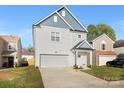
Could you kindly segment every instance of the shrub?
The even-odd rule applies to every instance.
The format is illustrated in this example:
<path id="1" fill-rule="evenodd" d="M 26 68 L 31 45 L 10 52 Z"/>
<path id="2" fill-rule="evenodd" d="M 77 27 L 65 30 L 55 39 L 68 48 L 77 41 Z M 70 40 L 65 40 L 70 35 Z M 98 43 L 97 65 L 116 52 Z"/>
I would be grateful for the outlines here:
<path id="1" fill-rule="evenodd" d="M 78 69 L 78 65 L 74 65 L 74 67 L 73 65 L 74 69 Z"/>
<path id="2" fill-rule="evenodd" d="M 89 68 L 91 68 L 91 65 L 86 66 Z"/>

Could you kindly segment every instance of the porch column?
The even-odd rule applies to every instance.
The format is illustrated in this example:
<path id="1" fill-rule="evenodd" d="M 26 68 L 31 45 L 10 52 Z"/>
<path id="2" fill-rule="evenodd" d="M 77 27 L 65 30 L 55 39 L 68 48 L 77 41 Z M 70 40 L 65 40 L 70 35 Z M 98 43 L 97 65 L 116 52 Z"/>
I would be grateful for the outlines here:
<path id="1" fill-rule="evenodd" d="M 75 49 L 75 66 L 77 66 L 77 51 Z"/>
<path id="2" fill-rule="evenodd" d="M 14 67 L 18 66 L 17 65 L 17 58 L 18 57 L 14 56 Z"/>

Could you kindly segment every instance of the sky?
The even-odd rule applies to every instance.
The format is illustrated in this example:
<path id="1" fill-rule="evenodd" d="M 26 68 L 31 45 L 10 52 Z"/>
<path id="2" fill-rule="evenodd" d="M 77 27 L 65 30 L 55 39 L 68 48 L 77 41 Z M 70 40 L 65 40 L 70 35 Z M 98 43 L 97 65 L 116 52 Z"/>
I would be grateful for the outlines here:
<path id="1" fill-rule="evenodd" d="M 13 35 L 21 37 L 22 46 L 25 47 L 33 46 L 32 45 L 32 25 L 48 15 L 53 12 L 61 6 L 55 6 L 43 5 L 39 6 L 35 5 L 29 6 L 30 5 L 24 6 L 25 5 L 19 6 L 2 6 L 1 4 L 0 9 L 0 35 Z M 76 5 L 74 6 L 67 6 L 68 8 L 77 18 L 83 25 L 87 26 L 90 24 L 99 24 L 103 23 L 108 25 L 112 27 L 115 31 L 117 40 L 122 39 L 124 39 L 124 6 L 103 6 L 92 6 L 80 5 Z"/>

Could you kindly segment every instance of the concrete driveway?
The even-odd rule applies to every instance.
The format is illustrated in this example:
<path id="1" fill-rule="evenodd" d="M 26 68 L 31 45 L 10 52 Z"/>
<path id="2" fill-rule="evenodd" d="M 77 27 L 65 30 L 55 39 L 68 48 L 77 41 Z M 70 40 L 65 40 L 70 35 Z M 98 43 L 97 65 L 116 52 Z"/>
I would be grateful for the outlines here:
<path id="1" fill-rule="evenodd" d="M 40 71 L 41 69 L 41 73 L 43 81 L 45 88 L 98 88 L 113 87 L 122 87 L 119 82 L 108 82 L 104 80 L 97 78 L 86 73 L 82 72 L 81 71 L 70 68 L 41 68 Z M 123 85 L 124 83 L 124 82 L 122 83 Z"/>

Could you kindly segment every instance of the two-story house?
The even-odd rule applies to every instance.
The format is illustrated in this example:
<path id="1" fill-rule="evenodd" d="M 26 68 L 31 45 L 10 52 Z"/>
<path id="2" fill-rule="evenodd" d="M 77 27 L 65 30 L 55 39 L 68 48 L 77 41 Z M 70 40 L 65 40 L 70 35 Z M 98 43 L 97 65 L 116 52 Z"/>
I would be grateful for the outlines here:
<path id="1" fill-rule="evenodd" d="M 35 52 L 35 66 L 42 67 L 57 67 L 72 66 L 76 65 L 81 66 L 85 65 L 83 66 L 91 65 L 92 63 L 92 52 L 93 48 L 92 47 L 87 41 L 87 35 L 88 31 L 87 30 L 77 19 L 69 10 L 66 6 L 62 6 L 62 7 L 52 13 L 38 22 L 33 25 L 33 41 Z"/>
<path id="2" fill-rule="evenodd" d="M 106 62 L 109 61 L 110 61 L 116 58 L 116 54 L 113 47 L 114 41 L 105 34 L 103 34 L 99 36 L 91 40 L 90 39 L 90 43 L 95 50 L 94 49 L 93 56 L 93 64 L 99 66 L 106 65 Z"/>
<path id="3" fill-rule="evenodd" d="M 0 35 L 0 67 L 14 67 L 15 63 L 18 65 L 19 65 L 19 63 L 21 60 L 21 53 L 22 49 L 21 51 L 22 48 L 21 43 L 21 39 L 19 37 L 6 35 Z"/>

